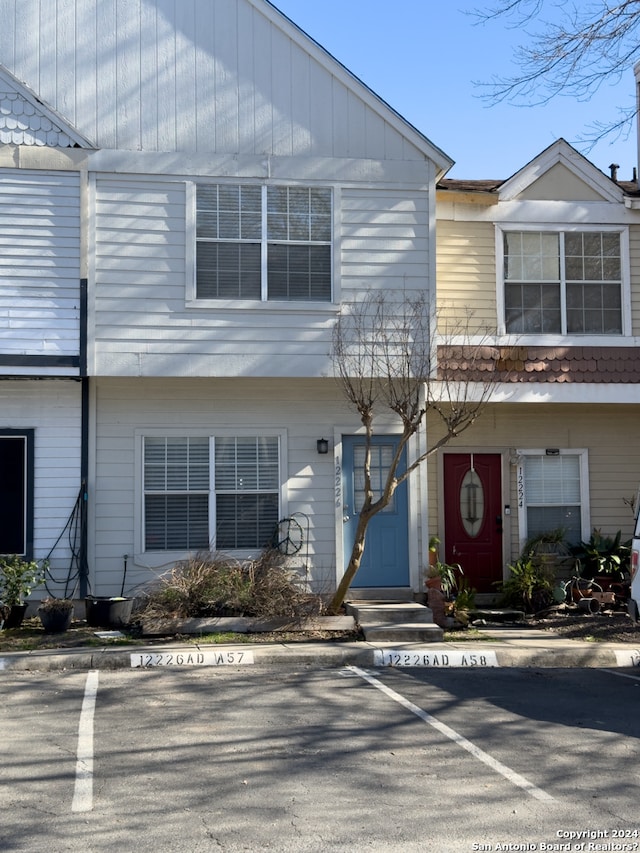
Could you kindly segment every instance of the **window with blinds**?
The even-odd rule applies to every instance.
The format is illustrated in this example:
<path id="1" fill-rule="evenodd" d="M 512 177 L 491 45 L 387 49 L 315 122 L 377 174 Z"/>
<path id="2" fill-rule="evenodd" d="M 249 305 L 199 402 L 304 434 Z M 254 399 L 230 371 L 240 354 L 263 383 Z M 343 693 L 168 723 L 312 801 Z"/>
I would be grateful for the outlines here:
<path id="1" fill-rule="evenodd" d="M 620 232 L 580 231 L 539 232 L 535 231 L 504 233 L 504 278 L 505 328 L 508 333 L 541 334 L 607 334 L 620 335 L 622 331 L 622 273 L 621 236 Z"/>
<path id="2" fill-rule="evenodd" d="M 144 442 L 144 532 L 145 550 L 159 551 L 208 549 L 209 543 L 209 437 L 185 438 L 147 437 Z"/>
<path id="3" fill-rule="evenodd" d="M 580 456 L 566 453 L 557 456 L 537 455 L 528 455 L 524 457 L 524 488 L 527 524 L 527 538 L 531 538 L 547 532 L 561 528 L 565 531 L 565 540 L 577 544 L 581 539 L 581 517 L 582 493 Z"/>
<path id="4" fill-rule="evenodd" d="M 215 442 L 216 539 L 217 547 L 223 549 L 261 548 L 270 542 L 278 520 L 279 500 L 279 457 L 278 438 L 239 437 L 235 438 L 217 438 Z"/>
<path id="5" fill-rule="evenodd" d="M 196 188 L 196 299 L 242 299 L 272 301 L 332 301 L 331 257 L 332 227 L 332 191 L 324 188 L 213 184 L 198 184 Z"/>
<path id="6" fill-rule="evenodd" d="M 145 551 L 166 551 L 205 550 L 212 546 L 220 550 L 253 549 L 264 547 L 271 539 L 279 518 L 279 441 L 277 437 L 145 437 L 144 442 L 144 535 Z"/>

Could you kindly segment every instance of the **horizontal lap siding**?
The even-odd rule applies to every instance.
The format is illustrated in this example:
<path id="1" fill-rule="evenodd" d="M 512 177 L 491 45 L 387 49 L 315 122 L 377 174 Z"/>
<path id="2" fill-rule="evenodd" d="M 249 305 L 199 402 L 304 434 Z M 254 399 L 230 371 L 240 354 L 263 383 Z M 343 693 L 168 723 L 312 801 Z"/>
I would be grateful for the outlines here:
<path id="1" fill-rule="evenodd" d="M 592 528 L 600 528 L 603 534 L 612 535 L 621 529 L 624 540 L 632 535 L 633 516 L 626 502 L 636 495 L 640 481 L 640 447 L 637 440 L 637 424 L 640 417 L 640 405 L 603 405 L 596 407 L 589 405 L 542 404 L 518 405 L 500 404 L 487 407 L 474 425 L 448 447 L 454 450 L 457 444 L 467 450 L 511 453 L 518 449 L 573 448 L 588 449 L 590 511 Z M 512 553 L 505 556 L 508 562 L 519 555 L 517 493 L 517 466 L 509 466 L 510 482 L 505 490 L 511 509 Z M 438 501 L 442 496 L 437 492 L 436 464 L 429 467 L 430 495 L 430 531 L 438 530 Z"/>
<path id="2" fill-rule="evenodd" d="M 438 220 L 436 241 L 438 306 L 441 311 L 451 312 L 454 317 L 466 316 L 469 311 L 473 313 L 473 322 L 485 328 L 495 328 L 497 320 L 496 293 L 495 228 L 491 223 L 465 222 Z"/>
<path id="3" fill-rule="evenodd" d="M 80 306 L 80 183 L 78 174 L 71 172 L 49 173 L 0 170 L 0 351 L 12 354 L 78 356 L 79 350 Z"/>
<path id="4" fill-rule="evenodd" d="M 368 290 L 414 290 L 423 291 L 429 288 L 429 193 L 397 189 L 349 188 L 342 191 L 341 226 L 341 283 L 343 300 L 348 301 L 351 294 Z"/>
<path id="5" fill-rule="evenodd" d="M 100 375 L 298 375 L 317 375 L 330 372 L 328 357 L 335 306 L 313 313 L 305 311 L 303 303 L 283 312 L 264 304 L 255 310 L 216 310 L 209 308 L 186 308 L 186 191 L 183 182 L 123 181 L 100 178 L 97 183 L 95 298 L 96 372 Z M 335 243 L 339 248 L 337 289 L 347 301 L 351 292 L 366 289 L 426 290 L 429 284 L 428 192 L 349 188 L 337 193 L 340 223 Z"/>
<path id="6" fill-rule="evenodd" d="M 70 563 L 69 535 L 64 531 L 80 490 L 81 390 L 79 382 L 51 381 L 0 381 L 0 429 L 34 429 L 35 478 L 34 487 L 34 551 L 36 559 L 43 560 L 55 544 L 51 560 L 52 571 L 56 579 L 66 579 Z"/>
<path id="7" fill-rule="evenodd" d="M 134 555 L 136 506 L 136 430 L 182 430 L 191 434 L 214 435 L 221 429 L 255 429 L 256 434 L 282 429 L 286 431 L 288 456 L 285 461 L 288 491 L 288 513 L 303 512 L 310 518 L 309 556 L 312 580 L 317 589 L 328 589 L 335 584 L 335 478 L 332 454 L 318 455 L 315 441 L 320 437 L 332 437 L 335 422 L 356 425 L 333 380 L 296 381 L 220 380 L 193 379 L 123 380 L 99 379 L 97 383 L 96 518 L 95 560 L 90 560 L 99 579 L 98 594 L 114 594 L 120 588 L 123 554 Z M 156 577 L 157 571 L 144 568 L 149 562 L 145 554 L 138 554 L 130 560 L 128 576 L 132 587 Z M 300 563 L 307 558 L 306 546 L 300 556 Z"/>

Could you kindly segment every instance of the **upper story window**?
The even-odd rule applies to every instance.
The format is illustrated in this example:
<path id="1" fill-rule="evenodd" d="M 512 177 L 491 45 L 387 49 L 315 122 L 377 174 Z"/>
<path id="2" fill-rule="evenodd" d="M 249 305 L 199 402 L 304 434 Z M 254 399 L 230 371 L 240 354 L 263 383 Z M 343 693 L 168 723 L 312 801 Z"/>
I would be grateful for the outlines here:
<path id="1" fill-rule="evenodd" d="M 622 303 L 622 268 L 621 233 L 617 231 L 508 231 L 504 233 L 504 298 L 505 328 L 507 333 L 535 334 L 620 335 L 623 330 Z"/>
<path id="2" fill-rule="evenodd" d="M 198 184 L 196 188 L 196 299 L 235 299 L 269 301 L 332 301 L 331 255 L 332 245 L 332 197 L 330 189 L 293 186 L 274 186 L 215 184 Z"/>

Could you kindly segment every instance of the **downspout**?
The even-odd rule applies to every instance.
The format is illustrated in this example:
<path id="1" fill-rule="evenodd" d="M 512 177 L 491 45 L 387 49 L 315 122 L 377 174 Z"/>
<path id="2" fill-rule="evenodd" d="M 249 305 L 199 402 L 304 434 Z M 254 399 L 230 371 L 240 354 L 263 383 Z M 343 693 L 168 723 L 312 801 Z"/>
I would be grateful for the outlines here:
<path id="1" fill-rule="evenodd" d="M 87 278 L 80 278 L 80 319 L 79 342 L 81 393 L 81 453 L 80 464 L 81 482 L 80 527 L 79 574 L 79 593 L 82 600 L 88 595 L 88 532 L 87 527 L 88 505 L 88 485 L 89 435 L 89 380 L 87 366 L 87 290 L 88 282 Z"/>

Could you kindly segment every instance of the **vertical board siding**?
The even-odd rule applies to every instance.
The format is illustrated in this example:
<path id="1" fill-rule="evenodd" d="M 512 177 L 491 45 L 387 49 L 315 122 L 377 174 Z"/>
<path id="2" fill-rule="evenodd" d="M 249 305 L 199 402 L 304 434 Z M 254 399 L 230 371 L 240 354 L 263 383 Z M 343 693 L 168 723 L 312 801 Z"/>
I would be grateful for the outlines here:
<path id="1" fill-rule="evenodd" d="M 474 325 L 495 329 L 497 320 L 496 291 L 495 231 L 493 223 L 438 220 L 436 236 L 436 277 L 439 309 L 458 318 L 472 312 Z"/>
<path id="2" fill-rule="evenodd" d="M 51 571 L 56 580 L 66 580 L 71 561 L 69 534 L 64 532 L 80 490 L 81 402 L 81 383 L 70 381 L 0 381 L 0 427 L 7 429 L 34 429 L 34 554 L 36 559 L 43 560 L 55 545 L 51 558 Z M 65 591 L 63 584 L 49 584 L 51 591 L 60 594 Z M 36 596 L 43 597 L 44 593 L 37 589 Z"/>
<path id="3" fill-rule="evenodd" d="M 298 46 L 299 33 L 292 38 L 287 20 L 276 23 L 247 0 L 182 0 L 173 4 L 158 0 L 57 0 L 55 19 L 40 0 L 3 0 L 0 23 L 0 61 L 99 148 L 158 151 L 230 152 L 235 154 L 314 155 L 332 157 L 370 157 L 378 159 L 423 159 L 424 155 L 405 140 L 400 133 L 357 95 L 346 94 L 340 66 L 333 75 L 329 58 L 322 62 Z"/>
<path id="4" fill-rule="evenodd" d="M 251 379 L 235 380 L 129 380 L 99 379 L 96 384 L 97 409 L 95 547 L 90 563 L 98 583 L 93 589 L 100 595 L 118 594 L 120 588 L 123 554 L 136 555 L 130 562 L 128 578 L 132 589 L 157 577 L 159 570 L 147 568 L 157 555 L 135 554 L 135 543 L 140 541 L 140 531 L 135 530 L 135 519 L 141 516 L 134 503 L 140 497 L 140 482 L 136 483 L 136 431 L 143 434 L 145 429 L 178 431 L 183 429 L 191 434 L 215 435 L 217 430 L 251 429 L 260 434 L 273 430 L 285 430 L 288 456 L 284 459 L 288 497 L 287 513 L 302 512 L 309 517 L 309 547 L 304 546 L 295 565 L 299 566 L 309 557 L 309 578 L 316 590 L 327 591 L 335 586 L 335 474 L 332 454 L 317 455 L 316 440 L 321 435 L 332 436 L 335 421 L 357 427 L 359 421 L 350 414 L 333 380 L 265 382 Z"/>
<path id="5" fill-rule="evenodd" d="M 80 176 L 75 172 L 45 173 L 0 169 L 0 351 L 20 354 L 79 355 L 80 274 Z"/>

